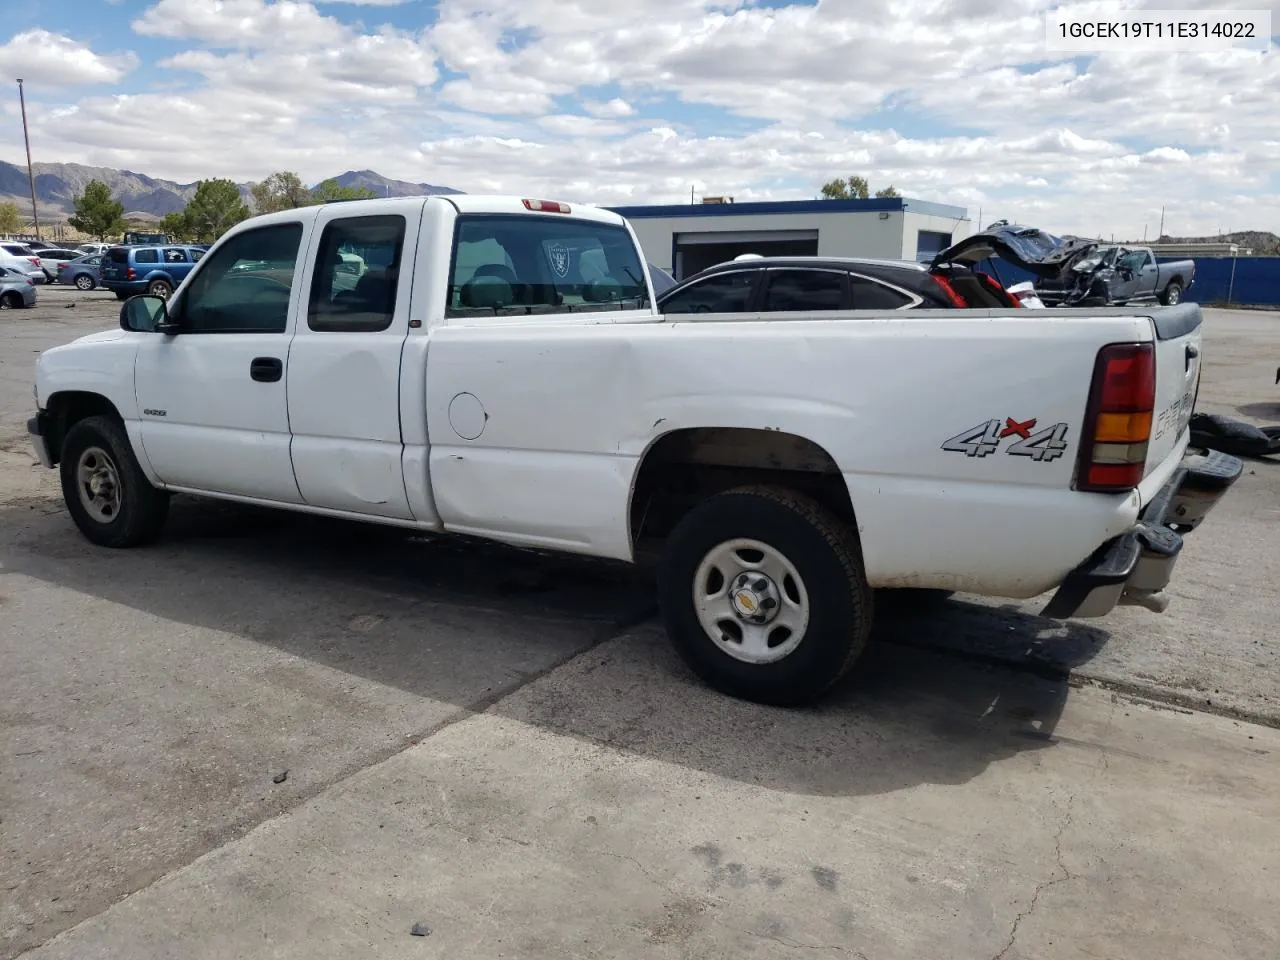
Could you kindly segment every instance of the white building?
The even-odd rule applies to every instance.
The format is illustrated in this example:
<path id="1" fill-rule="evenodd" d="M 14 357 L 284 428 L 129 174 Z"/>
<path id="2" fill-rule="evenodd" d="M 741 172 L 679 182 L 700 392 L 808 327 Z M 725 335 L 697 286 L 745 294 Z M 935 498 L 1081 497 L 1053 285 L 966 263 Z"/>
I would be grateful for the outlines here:
<path id="1" fill-rule="evenodd" d="M 925 260 L 972 232 L 966 208 L 906 198 L 878 198 L 863 200 L 820 200 L 611 207 L 630 221 L 648 260 L 680 280 L 708 267 L 748 252 L 768 256 L 819 256 Z"/>

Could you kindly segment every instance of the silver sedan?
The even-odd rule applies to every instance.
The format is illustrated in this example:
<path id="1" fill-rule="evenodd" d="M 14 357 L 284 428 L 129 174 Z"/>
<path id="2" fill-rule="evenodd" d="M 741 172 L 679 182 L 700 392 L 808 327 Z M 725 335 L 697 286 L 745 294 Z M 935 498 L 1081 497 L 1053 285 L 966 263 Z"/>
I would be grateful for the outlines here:
<path id="1" fill-rule="evenodd" d="M 36 302 L 36 287 L 33 281 L 18 270 L 0 266 L 0 310 L 22 307 L 33 307 Z"/>

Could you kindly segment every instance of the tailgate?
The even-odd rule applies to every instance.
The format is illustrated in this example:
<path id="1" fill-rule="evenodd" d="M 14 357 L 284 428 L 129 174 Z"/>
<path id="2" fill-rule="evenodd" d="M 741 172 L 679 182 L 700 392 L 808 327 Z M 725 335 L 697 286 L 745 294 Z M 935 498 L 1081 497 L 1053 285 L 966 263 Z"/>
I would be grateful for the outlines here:
<path id="1" fill-rule="evenodd" d="M 1184 303 L 1177 306 L 1157 309 L 1152 315 L 1155 337 L 1155 366 L 1156 382 L 1155 405 L 1145 473 L 1150 476 L 1180 447 L 1183 437 L 1187 433 L 1197 394 L 1201 370 L 1201 355 L 1202 314 L 1199 304 Z"/>

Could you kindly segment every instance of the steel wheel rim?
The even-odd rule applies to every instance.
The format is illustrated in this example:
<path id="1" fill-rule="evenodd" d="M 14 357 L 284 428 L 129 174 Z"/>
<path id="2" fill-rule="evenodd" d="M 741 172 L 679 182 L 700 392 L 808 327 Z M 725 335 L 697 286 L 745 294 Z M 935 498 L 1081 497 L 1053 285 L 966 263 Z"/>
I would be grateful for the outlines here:
<path id="1" fill-rule="evenodd" d="M 92 282 L 90 278 L 82 274 L 76 278 L 75 285 L 82 290 L 87 290 L 91 288 Z"/>
<path id="2" fill-rule="evenodd" d="M 171 294 L 171 289 L 166 283 L 155 283 L 151 289 L 151 295 L 155 296 L 163 300 L 167 300 Z"/>
<path id="3" fill-rule="evenodd" d="M 761 541 L 747 538 L 737 538 L 720 543 L 707 552 L 698 566 L 693 579 L 692 596 L 696 616 L 705 633 L 722 652 L 739 661 L 759 665 L 775 663 L 792 654 L 804 639 L 810 617 L 810 604 L 806 586 L 794 564 L 779 550 Z"/>
<path id="4" fill-rule="evenodd" d="M 1168 295 L 1169 305 L 1175 305 L 1180 302 L 1180 289 L 1175 286 L 1169 290 Z"/>
<path id="5" fill-rule="evenodd" d="M 92 446 L 83 451 L 79 459 L 76 470 L 77 488 L 82 506 L 95 521 L 102 523 L 111 523 L 119 516 L 122 496 L 118 470 L 110 456 L 100 447 Z"/>

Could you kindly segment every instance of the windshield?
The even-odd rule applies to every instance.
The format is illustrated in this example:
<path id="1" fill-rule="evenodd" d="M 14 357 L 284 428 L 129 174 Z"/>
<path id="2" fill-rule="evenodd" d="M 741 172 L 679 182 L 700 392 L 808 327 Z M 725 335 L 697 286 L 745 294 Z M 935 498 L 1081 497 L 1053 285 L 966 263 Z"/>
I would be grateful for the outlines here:
<path id="1" fill-rule="evenodd" d="M 646 272 L 630 234 L 621 226 L 554 216 L 465 215 L 459 218 L 449 290 L 448 316 L 461 316 L 560 313 L 642 308 L 648 304 Z"/>

